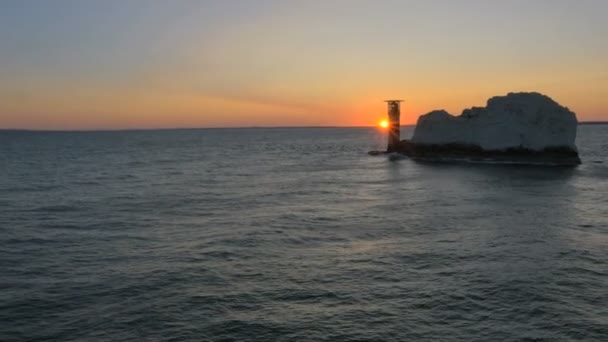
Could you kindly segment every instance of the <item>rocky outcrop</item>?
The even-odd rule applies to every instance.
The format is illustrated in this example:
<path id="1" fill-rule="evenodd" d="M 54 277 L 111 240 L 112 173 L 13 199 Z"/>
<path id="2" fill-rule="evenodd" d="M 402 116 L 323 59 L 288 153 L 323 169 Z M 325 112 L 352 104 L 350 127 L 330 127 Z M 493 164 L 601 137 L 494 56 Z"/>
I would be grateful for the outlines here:
<path id="1" fill-rule="evenodd" d="M 537 93 L 510 93 L 505 96 L 494 97 L 487 101 L 487 107 L 476 107 L 464 110 L 460 116 L 454 116 L 444 111 L 434 111 L 420 117 L 411 141 L 401 141 L 399 152 L 417 158 L 432 159 L 461 159 L 540 164 L 574 165 L 581 164 L 575 144 L 577 125 L 577 119 L 575 113 L 557 103 L 547 96 Z"/>
<path id="2" fill-rule="evenodd" d="M 576 115 L 567 108 L 561 106 L 550 98 L 538 93 L 511 93 L 505 96 L 494 97 L 487 101 L 487 107 L 476 107 L 464 110 L 460 116 L 453 116 L 444 111 L 435 111 L 420 117 L 412 139 L 412 143 L 430 144 L 439 144 L 454 143 L 470 145 L 476 145 L 486 150 L 501 150 L 511 148 L 522 148 L 539 151 L 549 147 L 563 147 L 576 150 L 575 143 L 577 124 Z"/>

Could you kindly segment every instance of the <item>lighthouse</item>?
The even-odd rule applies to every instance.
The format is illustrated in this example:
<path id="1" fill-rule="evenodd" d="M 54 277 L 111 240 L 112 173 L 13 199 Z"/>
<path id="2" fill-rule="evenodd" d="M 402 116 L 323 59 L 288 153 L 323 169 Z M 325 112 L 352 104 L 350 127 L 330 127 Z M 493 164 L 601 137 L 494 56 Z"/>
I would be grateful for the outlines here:
<path id="1" fill-rule="evenodd" d="M 388 107 L 388 117 L 389 121 L 388 134 L 388 139 L 387 152 L 390 153 L 398 151 L 400 140 L 400 104 L 404 100 L 386 100 Z"/>

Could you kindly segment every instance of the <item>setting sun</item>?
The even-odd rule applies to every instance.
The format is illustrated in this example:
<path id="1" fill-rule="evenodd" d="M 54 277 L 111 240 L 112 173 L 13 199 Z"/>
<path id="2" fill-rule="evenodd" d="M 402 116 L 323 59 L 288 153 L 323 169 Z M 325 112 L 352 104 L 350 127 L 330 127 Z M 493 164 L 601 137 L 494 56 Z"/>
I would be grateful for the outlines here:
<path id="1" fill-rule="evenodd" d="M 389 124 L 387 120 L 383 120 L 379 122 L 379 126 L 383 128 L 388 128 Z"/>

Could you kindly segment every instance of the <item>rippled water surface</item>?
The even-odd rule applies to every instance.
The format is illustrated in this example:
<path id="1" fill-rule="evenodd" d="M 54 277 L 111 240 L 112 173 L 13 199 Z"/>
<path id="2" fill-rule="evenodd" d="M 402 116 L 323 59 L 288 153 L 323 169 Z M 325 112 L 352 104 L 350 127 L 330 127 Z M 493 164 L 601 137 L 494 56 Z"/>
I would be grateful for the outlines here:
<path id="1" fill-rule="evenodd" d="M 366 151 L 383 147 L 384 141 L 374 129 L 228 129 L 65 133 L 0 131 L 0 341 L 576 341 L 608 341 L 608 125 L 580 126 L 578 144 L 584 164 L 575 169 L 461 164 L 429 164 L 367 156 Z"/>

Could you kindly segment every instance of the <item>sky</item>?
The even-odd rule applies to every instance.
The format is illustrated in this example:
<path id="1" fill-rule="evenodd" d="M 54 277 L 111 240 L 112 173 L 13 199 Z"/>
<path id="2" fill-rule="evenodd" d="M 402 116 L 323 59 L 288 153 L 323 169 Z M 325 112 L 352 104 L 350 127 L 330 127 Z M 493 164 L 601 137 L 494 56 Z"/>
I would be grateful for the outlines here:
<path id="1" fill-rule="evenodd" d="M 414 124 L 420 114 L 442 108 L 457 115 L 465 108 L 484 105 L 488 98 L 514 91 L 540 91 L 576 112 L 580 121 L 608 120 L 608 1 L 602 0 L 306 0 L 218 0 L 214 1 L 164 0 L 1 0 L 0 5 L 0 128 L 49 129 L 100 129 L 275 126 L 372 126 L 386 116 L 385 99 L 403 99 L 402 124 Z"/>

